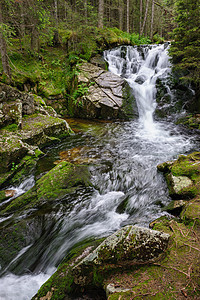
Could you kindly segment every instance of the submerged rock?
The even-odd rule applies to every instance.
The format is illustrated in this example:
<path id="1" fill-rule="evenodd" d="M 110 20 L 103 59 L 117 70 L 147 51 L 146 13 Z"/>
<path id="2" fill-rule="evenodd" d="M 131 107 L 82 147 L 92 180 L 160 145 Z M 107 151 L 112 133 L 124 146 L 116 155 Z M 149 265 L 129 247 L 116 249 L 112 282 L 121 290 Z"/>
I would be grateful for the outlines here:
<path id="1" fill-rule="evenodd" d="M 74 112 L 74 116 L 90 119 L 98 118 L 99 119 L 127 119 L 136 117 L 138 114 L 137 106 L 133 95 L 129 86 L 126 81 L 118 76 L 96 66 L 92 64 L 86 62 L 79 66 L 80 72 L 78 76 L 78 90 L 84 95 L 78 98 L 75 105 L 71 102 Z"/>

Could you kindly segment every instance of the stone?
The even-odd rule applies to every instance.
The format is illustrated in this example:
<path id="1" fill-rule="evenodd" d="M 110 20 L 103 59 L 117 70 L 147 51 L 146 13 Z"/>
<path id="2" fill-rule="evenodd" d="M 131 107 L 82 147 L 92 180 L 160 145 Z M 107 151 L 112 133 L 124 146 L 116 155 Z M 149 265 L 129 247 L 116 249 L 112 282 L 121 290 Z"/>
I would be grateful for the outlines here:
<path id="1" fill-rule="evenodd" d="M 177 160 L 171 162 L 167 162 L 157 166 L 158 170 L 164 173 L 169 190 L 169 195 L 174 199 L 186 199 L 188 200 L 193 198 L 198 195 L 200 186 L 199 187 L 200 173 L 200 152 L 194 152 L 188 155 L 180 155 Z"/>
<path id="2" fill-rule="evenodd" d="M 182 189 L 189 187 L 193 183 L 191 179 L 190 179 L 186 176 L 175 176 L 171 175 L 170 180 L 171 178 L 171 182 L 173 186 L 174 193 L 176 194 L 180 193 Z"/>
<path id="3" fill-rule="evenodd" d="M 169 204 L 162 209 L 164 211 L 166 211 L 174 215 L 179 215 L 184 207 L 187 203 L 187 201 L 181 200 L 172 200 Z"/>
<path id="4" fill-rule="evenodd" d="M 90 178 L 90 174 L 86 166 L 82 165 L 81 166 L 72 164 L 64 161 L 60 163 L 39 179 L 31 189 L 22 195 L 17 198 L 13 199 L 5 209 L 1 211 L 1 215 L 5 213 L 8 213 L 20 210 L 20 209 L 25 210 L 33 208 L 38 208 L 42 206 L 47 203 L 61 200 L 68 194 L 75 192 L 78 187 L 82 186 L 87 187 L 91 186 Z"/>
<path id="5" fill-rule="evenodd" d="M 2 127 L 8 125 L 13 124 L 13 123 L 17 125 L 17 127 L 21 128 L 22 118 L 22 103 L 20 99 L 16 99 L 18 100 L 4 102 L 0 104 L 0 113 L 1 117 L 0 122 L 0 127 Z"/>
<path id="6" fill-rule="evenodd" d="M 108 120 L 109 119 L 127 119 L 131 118 L 138 117 L 138 112 L 136 102 L 130 88 L 128 84 L 125 80 L 118 76 L 102 69 L 95 65 L 86 62 L 79 66 L 80 73 L 78 75 L 78 85 L 81 89 L 81 86 L 88 87 L 87 91 L 78 101 L 78 105 L 74 106 L 72 102 L 71 104 L 73 107 L 74 113 L 76 117 L 91 119 L 95 118 Z"/>
<path id="7" fill-rule="evenodd" d="M 22 112 L 24 115 L 33 114 L 35 110 L 34 102 L 34 98 L 33 95 L 21 92 L 15 88 L 12 87 L 8 85 L 1 83 L 0 84 L 0 102 L 15 101 L 16 99 L 20 99 L 22 103 Z"/>
<path id="8" fill-rule="evenodd" d="M 146 228 L 136 226 L 128 225 L 107 238 L 90 254 L 82 261 L 81 261 L 80 265 L 86 265 L 90 263 L 94 263 L 95 265 L 99 265 L 103 263 L 118 263 L 123 261 L 127 261 L 129 263 L 144 263 L 151 262 L 158 258 L 168 246 L 169 235 L 156 231 Z"/>
<path id="9" fill-rule="evenodd" d="M 142 265 L 152 263 L 160 259 L 167 248 L 170 235 L 165 233 L 145 228 L 129 225 L 119 230 L 107 238 L 97 246 L 95 250 L 91 245 L 83 248 L 81 252 L 74 256 L 72 260 L 65 259 L 61 264 L 58 269 L 43 286 L 39 291 L 32 299 L 41 299 L 53 286 L 55 293 L 54 291 L 53 298 L 57 296 L 59 291 L 62 290 L 64 297 L 70 295 L 74 296 L 78 293 L 82 293 L 85 289 L 86 291 L 102 289 L 106 279 L 109 274 L 114 274 L 115 271 L 121 269 L 129 268 L 134 265 Z M 107 294 L 120 291 L 114 286 L 107 283 Z M 120 289 L 121 292 L 126 291 L 125 289 Z"/>
<path id="10" fill-rule="evenodd" d="M 200 201 L 198 200 L 194 201 L 192 201 L 187 204 L 182 211 L 180 216 L 182 220 L 187 222 L 196 221 L 194 222 L 198 225 L 200 225 Z"/>

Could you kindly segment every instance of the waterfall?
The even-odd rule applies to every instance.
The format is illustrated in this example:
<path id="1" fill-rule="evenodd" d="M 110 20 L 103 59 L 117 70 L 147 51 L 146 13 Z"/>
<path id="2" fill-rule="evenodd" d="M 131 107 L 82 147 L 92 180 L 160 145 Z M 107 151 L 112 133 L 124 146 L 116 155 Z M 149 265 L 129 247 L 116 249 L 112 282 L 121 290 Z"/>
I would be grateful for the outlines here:
<path id="1" fill-rule="evenodd" d="M 42 158 L 43 162 L 56 161 L 60 158 L 59 154 L 73 148 L 85 154 L 85 158 L 94 158 L 94 163 L 90 165 L 91 179 L 93 187 L 85 189 L 81 187 L 74 195 L 66 195 L 61 202 L 52 203 L 47 210 L 39 211 L 38 219 L 41 220 L 42 230 L 33 241 L 12 258 L 4 269 L 0 267 L 0 299 L 9 300 L 29 300 L 36 293 L 39 288 L 52 274 L 62 260 L 74 246 L 85 240 L 107 236 L 123 226 L 133 224 L 148 227 L 151 221 L 166 214 L 161 208 L 170 202 L 167 186 L 163 176 L 157 170 L 157 165 L 165 161 L 174 159 L 179 155 L 198 149 L 199 145 L 198 140 L 193 137 L 180 133 L 177 127 L 171 122 L 154 120 L 154 113 L 156 106 L 156 78 L 165 78 L 170 72 L 170 65 L 167 52 L 168 44 L 159 46 L 142 46 L 138 47 L 124 46 L 104 52 L 104 58 L 109 64 L 109 70 L 114 73 L 125 78 L 133 90 L 139 111 L 139 120 L 132 120 L 128 122 L 90 122 L 88 127 L 83 123 L 84 131 L 62 141 L 58 146 L 49 148 L 48 156 Z M 11 187 L 17 190 L 18 195 L 30 188 L 34 183 L 34 177 L 28 177 L 18 188 Z M 33 210 L 27 215 L 19 216 L 19 220 L 28 217 L 29 221 L 36 219 Z"/>
<path id="2" fill-rule="evenodd" d="M 157 45 L 135 47 L 129 46 L 122 46 L 116 49 L 108 50 L 104 52 L 104 59 L 108 62 L 109 66 L 109 70 L 117 75 L 124 77 L 127 81 L 132 89 L 136 100 L 139 114 L 139 120 L 140 124 L 144 129 L 150 133 L 155 132 L 157 128 L 153 120 L 153 114 L 155 110 L 156 106 L 156 79 L 161 78 L 168 76 L 170 72 L 170 64 L 168 54 L 168 43 L 161 45 L 157 46 Z"/>

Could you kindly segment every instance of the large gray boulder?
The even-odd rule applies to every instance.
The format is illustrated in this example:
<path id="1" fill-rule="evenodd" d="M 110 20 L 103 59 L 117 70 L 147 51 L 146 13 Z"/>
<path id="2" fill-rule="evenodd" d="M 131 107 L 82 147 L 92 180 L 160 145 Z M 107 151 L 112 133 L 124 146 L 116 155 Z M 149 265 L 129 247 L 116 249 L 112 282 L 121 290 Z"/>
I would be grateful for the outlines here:
<path id="1" fill-rule="evenodd" d="M 146 228 L 128 225 L 113 234 L 106 239 L 91 253 L 76 265 L 73 267 L 72 273 L 74 276 L 74 283 L 81 286 L 87 285 L 89 282 L 93 283 L 93 272 L 88 272 L 88 269 L 94 269 L 105 264 L 112 264 L 117 265 L 121 263 L 129 265 L 137 264 L 141 264 L 153 262 L 158 259 L 167 247 L 169 239 L 169 235 L 168 234 Z"/>
<path id="2" fill-rule="evenodd" d="M 83 248 L 82 252 L 74 251 L 78 254 L 71 259 L 72 255 L 69 255 L 70 259 L 66 258 L 59 267 L 57 271 L 50 278 L 41 288 L 38 292 L 32 299 L 42 300 L 45 295 L 50 295 L 49 299 L 71 299 L 69 295 L 75 296 L 77 293 L 81 293 L 84 291 L 103 289 L 104 283 L 109 274 L 113 274 L 117 270 L 140 264 L 142 265 L 152 263 L 160 259 L 167 248 L 170 235 L 165 233 L 145 228 L 129 225 L 119 230 L 104 240 L 94 251 L 92 245 Z"/>
<path id="3" fill-rule="evenodd" d="M 138 116 L 138 112 L 136 103 L 134 97 L 128 84 L 124 79 L 101 68 L 92 64 L 86 62 L 79 66 L 80 73 L 78 75 L 78 90 L 86 89 L 84 95 L 77 100 L 75 105 L 72 104 L 75 112 L 75 116 L 85 118 L 92 119 L 96 118 L 103 119 L 126 119 L 133 118 Z"/>

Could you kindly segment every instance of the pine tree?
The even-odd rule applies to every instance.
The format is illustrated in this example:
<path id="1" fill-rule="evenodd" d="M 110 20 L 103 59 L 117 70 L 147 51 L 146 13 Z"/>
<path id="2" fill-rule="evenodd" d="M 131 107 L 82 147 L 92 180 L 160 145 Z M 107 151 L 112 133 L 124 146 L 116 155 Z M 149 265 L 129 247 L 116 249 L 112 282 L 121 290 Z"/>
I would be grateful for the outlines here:
<path id="1" fill-rule="evenodd" d="M 178 0 L 176 3 L 176 12 L 177 12 L 175 20 L 178 26 L 174 30 L 174 41 L 172 44 L 171 50 L 172 60 L 175 65 L 175 68 L 187 71 L 186 79 L 194 83 L 199 89 L 200 83 L 200 25 L 200 7 L 199 0 Z"/>

